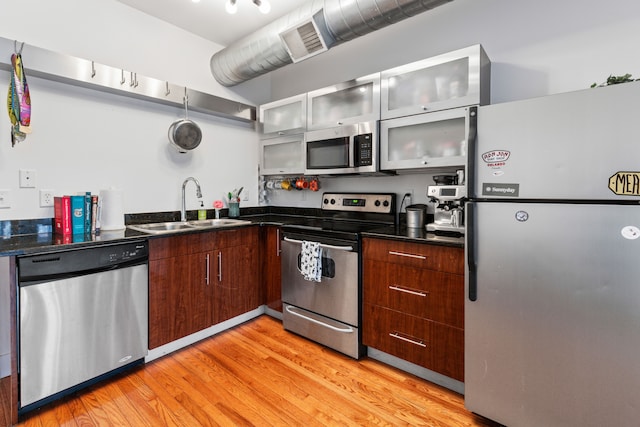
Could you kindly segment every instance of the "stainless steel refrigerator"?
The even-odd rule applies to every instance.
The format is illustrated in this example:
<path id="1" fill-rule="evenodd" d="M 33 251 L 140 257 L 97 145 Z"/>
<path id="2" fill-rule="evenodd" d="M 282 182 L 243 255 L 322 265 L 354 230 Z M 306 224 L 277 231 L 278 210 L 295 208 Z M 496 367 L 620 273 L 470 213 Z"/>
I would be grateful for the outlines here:
<path id="1" fill-rule="evenodd" d="M 466 205 L 467 240 L 466 245 L 465 358 L 465 405 L 469 410 L 509 426 L 628 426 L 640 424 L 640 81 L 482 107 L 478 109 L 476 141 L 470 146 L 468 176 L 470 201 Z"/>

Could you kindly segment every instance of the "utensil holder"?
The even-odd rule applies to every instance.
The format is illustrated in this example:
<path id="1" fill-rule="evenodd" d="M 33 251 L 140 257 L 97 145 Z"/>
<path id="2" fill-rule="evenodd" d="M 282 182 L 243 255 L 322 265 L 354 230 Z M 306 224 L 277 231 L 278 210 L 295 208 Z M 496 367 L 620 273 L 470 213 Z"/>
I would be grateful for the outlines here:
<path id="1" fill-rule="evenodd" d="M 239 206 L 239 202 L 229 202 L 228 205 L 228 216 L 231 218 L 236 218 L 240 216 Z"/>

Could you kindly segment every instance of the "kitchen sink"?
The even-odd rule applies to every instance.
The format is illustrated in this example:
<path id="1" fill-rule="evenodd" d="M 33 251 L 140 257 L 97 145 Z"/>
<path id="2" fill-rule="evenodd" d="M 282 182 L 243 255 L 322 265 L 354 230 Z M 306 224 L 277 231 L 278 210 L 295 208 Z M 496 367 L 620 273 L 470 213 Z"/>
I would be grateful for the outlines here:
<path id="1" fill-rule="evenodd" d="M 156 234 L 171 233 L 187 231 L 191 231 L 198 229 L 230 227 L 249 224 L 252 222 L 251 221 L 225 218 L 223 219 L 218 219 L 198 220 L 183 222 L 166 222 L 129 225 L 128 228 L 138 231 L 150 234 Z"/>
<path id="2" fill-rule="evenodd" d="M 189 226 L 201 228 L 214 227 L 225 227 L 232 226 L 249 224 L 251 221 L 243 220 L 224 218 L 221 219 L 216 219 L 198 220 L 188 221 L 187 223 Z"/>

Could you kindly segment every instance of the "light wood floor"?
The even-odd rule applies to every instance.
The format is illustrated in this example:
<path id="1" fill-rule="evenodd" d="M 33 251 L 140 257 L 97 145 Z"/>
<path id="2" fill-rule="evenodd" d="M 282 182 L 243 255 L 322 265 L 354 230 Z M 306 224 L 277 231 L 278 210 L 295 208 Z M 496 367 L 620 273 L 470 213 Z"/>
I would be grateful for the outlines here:
<path id="1" fill-rule="evenodd" d="M 465 410 L 462 396 L 371 359 L 354 360 L 283 330 L 280 321 L 265 315 L 107 381 L 25 415 L 19 426 L 217 426 L 330 426 L 334 425 L 357 426 L 387 425 L 466 426 L 492 426 L 496 425 Z"/>

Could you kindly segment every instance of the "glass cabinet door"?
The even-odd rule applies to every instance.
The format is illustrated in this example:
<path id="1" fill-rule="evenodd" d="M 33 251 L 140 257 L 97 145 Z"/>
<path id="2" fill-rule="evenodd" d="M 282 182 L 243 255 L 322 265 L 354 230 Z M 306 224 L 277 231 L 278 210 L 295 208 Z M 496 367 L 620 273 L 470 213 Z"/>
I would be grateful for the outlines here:
<path id="1" fill-rule="evenodd" d="M 381 118 L 386 119 L 452 108 L 474 105 L 483 105 L 489 103 L 490 77 L 490 63 L 484 51 L 480 45 L 458 50 L 381 72 Z"/>
<path id="2" fill-rule="evenodd" d="M 260 130 L 262 134 L 260 138 L 268 138 L 292 134 L 303 133 L 306 129 L 306 106 L 307 108 L 306 94 L 302 94 L 265 104 L 259 107 L 259 120 Z"/>
<path id="3" fill-rule="evenodd" d="M 379 81 L 379 74 L 371 75 L 336 85 L 316 90 L 308 93 L 308 129 L 311 130 L 328 128 L 368 121 L 374 121 L 379 119 L 380 100 Z"/>
<path id="4" fill-rule="evenodd" d="M 466 162 L 467 146 L 469 131 L 468 108 L 463 108 L 380 121 L 380 142 L 381 170 L 390 170 L 436 168 L 456 166 L 464 166 Z"/>
<path id="5" fill-rule="evenodd" d="M 260 175 L 266 175 L 297 174 L 303 174 L 305 170 L 303 135 L 288 136 L 260 141 Z"/>

